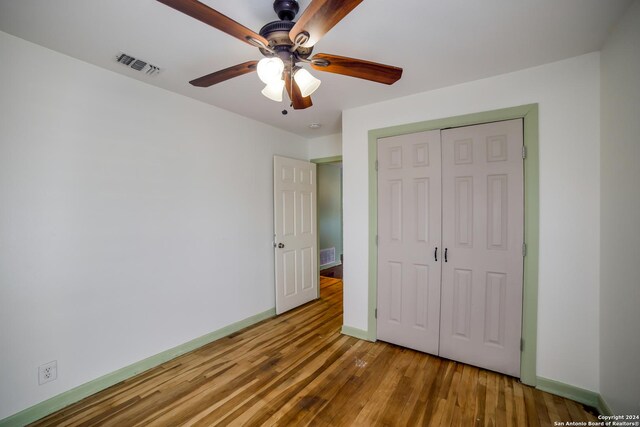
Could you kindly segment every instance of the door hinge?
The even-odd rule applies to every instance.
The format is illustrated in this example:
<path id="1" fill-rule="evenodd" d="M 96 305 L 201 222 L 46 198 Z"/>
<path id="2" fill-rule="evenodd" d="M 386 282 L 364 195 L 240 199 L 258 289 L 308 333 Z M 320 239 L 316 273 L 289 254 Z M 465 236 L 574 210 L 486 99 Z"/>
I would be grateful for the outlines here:
<path id="1" fill-rule="evenodd" d="M 525 257 L 527 253 L 527 248 L 526 243 L 523 242 L 522 249 L 522 256 Z"/>
<path id="2" fill-rule="evenodd" d="M 523 145 L 522 148 L 522 158 L 525 159 L 526 159 L 527 155 L 527 150 L 526 146 Z"/>
<path id="3" fill-rule="evenodd" d="M 375 162 L 375 170 L 378 171 L 379 165 L 379 163 L 377 159 Z"/>
<path id="4" fill-rule="evenodd" d="M 377 320 L 377 311 L 378 313 L 377 309 L 377 307 L 374 311 L 374 316 Z"/>
<path id="5" fill-rule="evenodd" d="M 525 339 L 521 338 L 520 343 L 520 351 L 522 352 L 524 349 L 524 340 Z"/>

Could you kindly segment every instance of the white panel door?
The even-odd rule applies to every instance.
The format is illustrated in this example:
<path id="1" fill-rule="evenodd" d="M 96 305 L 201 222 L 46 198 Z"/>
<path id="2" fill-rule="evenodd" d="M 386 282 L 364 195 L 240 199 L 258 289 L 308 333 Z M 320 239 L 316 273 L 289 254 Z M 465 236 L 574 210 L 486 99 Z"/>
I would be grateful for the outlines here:
<path id="1" fill-rule="evenodd" d="M 441 174 L 440 130 L 378 139 L 378 256 L 377 335 L 378 339 L 433 354 L 438 354 L 440 308 L 441 206 Z"/>
<path id="2" fill-rule="evenodd" d="M 316 205 L 316 165 L 306 161 L 274 156 L 274 231 L 276 306 L 276 313 L 279 314 L 301 305 L 318 297 L 317 270 Z"/>
<path id="3" fill-rule="evenodd" d="M 519 377 L 523 276 L 523 231 L 524 209 L 523 170 L 523 132 L 522 119 L 444 130 L 442 136 L 443 245 L 447 253 L 442 266 L 440 356 Z"/>

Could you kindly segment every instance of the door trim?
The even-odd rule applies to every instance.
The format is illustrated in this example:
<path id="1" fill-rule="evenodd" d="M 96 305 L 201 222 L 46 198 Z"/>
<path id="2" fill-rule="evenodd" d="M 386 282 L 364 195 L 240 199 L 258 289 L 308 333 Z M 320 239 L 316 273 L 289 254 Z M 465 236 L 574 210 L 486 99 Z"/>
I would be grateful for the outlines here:
<path id="1" fill-rule="evenodd" d="M 538 287 L 539 218 L 539 128 L 538 103 L 447 118 L 370 130 L 368 134 L 369 197 L 369 224 L 368 321 L 367 340 L 377 341 L 377 322 L 374 314 L 377 304 L 377 249 L 376 238 L 378 225 L 377 206 L 377 173 L 376 169 L 377 151 L 377 140 L 381 138 L 425 131 L 480 124 L 491 122 L 522 118 L 524 126 L 524 144 L 526 148 L 526 158 L 524 162 L 524 236 L 527 247 L 527 252 L 524 258 L 522 339 L 524 343 L 521 353 L 521 363 L 520 378 L 523 383 L 532 386 L 536 386 L 537 322 Z"/>

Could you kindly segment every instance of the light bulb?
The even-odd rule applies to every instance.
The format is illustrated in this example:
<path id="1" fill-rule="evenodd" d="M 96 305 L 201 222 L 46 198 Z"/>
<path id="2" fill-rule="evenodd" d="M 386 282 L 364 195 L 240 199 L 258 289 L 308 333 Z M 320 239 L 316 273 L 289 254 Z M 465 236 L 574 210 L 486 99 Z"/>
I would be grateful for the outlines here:
<path id="1" fill-rule="evenodd" d="M 282 79 L 282 75 L 284 68 L 284 64 L 282 60 L 278 57 L 272 57 L 270 58 L 264 58 L 259 61 L 257 67 L 257 71 L 258 75 L 262 82 L 268 85 L 273 81 Z"/>
<path id="2" fill-rule="evenodd" d="M 302 97 L 306 97 L 312 94 L 320 85 L 321 81 L 313 76 L 305 69 L 300 68 L 295 74 L 294 78 L 297 84 L 300 89 Z"/>
<path id="3" fill-rule="evenodd" d="M 274 80 L 268 84 L 262 91 L 261 93 L 268 98 L 272 100 L 277 102 L 281 102 L 283 98 L 283 91 L 285 83 L 284 80 Z"/>

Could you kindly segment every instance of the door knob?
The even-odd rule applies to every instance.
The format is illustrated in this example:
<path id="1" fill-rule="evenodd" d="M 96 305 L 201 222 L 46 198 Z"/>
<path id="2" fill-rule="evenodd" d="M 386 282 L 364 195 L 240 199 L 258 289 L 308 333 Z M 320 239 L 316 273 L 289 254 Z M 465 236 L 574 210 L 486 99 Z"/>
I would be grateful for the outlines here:
<path id="1" fill-rule="evenodd" d="M 445 248 L 444 257 L 444 261 L 447 262 L 448 262 L 447 251 L 448 253 L 448 248 Z"/>
<path id="2" fill-rule="evenodd" d="M 278 243 L 278 248 L 283 248 L 286 246 L 282 243 Z"/>
<path id="3" fill-rule="evenodd" d="M 434 256 L 436 263 L 438 259 L 437 257 L 438 247 L 435 247 L 435 248 Z"/>

